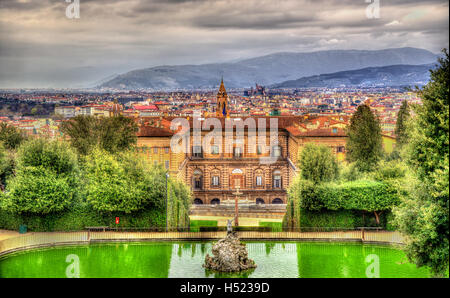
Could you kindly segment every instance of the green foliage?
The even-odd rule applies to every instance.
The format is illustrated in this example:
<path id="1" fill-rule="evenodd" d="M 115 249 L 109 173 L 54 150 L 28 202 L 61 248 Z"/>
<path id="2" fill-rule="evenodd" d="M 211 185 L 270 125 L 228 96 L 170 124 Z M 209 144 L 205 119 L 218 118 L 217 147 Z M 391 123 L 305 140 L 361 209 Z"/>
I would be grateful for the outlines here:
<path id="1" fill-rule="evenodd" d="M 5 195 L 3 205 L 7 210 L 15 212 L 26 212 L 40 214 L 44 214 L 63 210 L 69 205 L 75 193 L 71 185 L 71 177 L 60 177 L 52 171 L 42 167 L 31 167 L 23 171 L 18 171 L 16 176 L 8 184 L 7 192 Z"/>
<path id="2" fill-rule="evenodd" d="M 318 196 L 317 200 L 319 204 L 323 204 L 324 208 L 331 210 L 340 210 L 338 209 L 373 211 L 389 210 L 394 206 L 398 204 L 399 200 L 397 191 L 394 186 L 384 182 L 378 182 L 366 180 L 359 180 L 340 184 L 332 183 L 321 185 L 318 189 Z"/>
<path id="3" fill-rule="evenodd" d="M 361 212 L 356 212 L 352 210 L 333 210 L 311 211 L 307 209 L 300 209 L 301 217 L 300 227 L 327 227 L 352 228 L 364 226 L 362 219 Z"/>
<path id="4" fill-rule="evenodd" d="M 322 228 L 333 227 L 351 229 L 359 227 L 381 227 L 387 230 L 395 230 L 391 222 L 392 214 L 389 210 L 380 214 L 380 223 L 376 223 L 376 218 L 373 213 L 369 213 L 358 210 L 332 210 L 312 211 L 305 209 L 300 209 L 301 217 L 300 227 Z"/>
<path id="5" fill-rule="evenodd" d="M 380 181 L 384 181 L 393 179 L 397 179 L 404 178 L 406 174 L 407 170 L 407 167 L 401 162 L 397 160 L 392 160 L 394 161 L 381 161 L 378 165 L 376 169 L 371 175 L 375 180 Z"/>
<path id="6" fill-rule="evenodd" d="M 316 145 L 312 143 L 308 143 L 303 149 L 300 156 L 299 163 L 299 167 L 301 170 L 301 175 L 303 179 L 314 181 L 314 182 L 331 181 L 337 178 L 338 174 L 338 165 L 335 157 L 331 150 L 328 146 L 320 145 Z"/>
<path id="7" fill-rule="evenodd" d="M 192 199 L 190 189 L 182 182 L 171 177 L 168 181 L 168 227 L 189 227 L 189 212 Z"/>
<path id="8" fill-rule="evenodd" d="M 61 128 L 62 132 L 70 137 L 70 141 L 73 147 L 76 148 L 80 155 L 88 155 L 94 148 L 99 147 L 111 153 L 121 152 L 130 148 L 135 144 L 137 140 L 136 133 L 138 129 L 137 125 L 133 119 L 122 116 L 106 117 L 83 116 L 79 115 L 68 121 L 62 123 Z"/>
<path id="9" fill-rule="evenodd" d="M 374 226 L 387 225 L 380 216 L 380 211 L 388 212 L 399 203 L 399 187 L 397 181 L 381 182 L 370 180 L 357 180 L 338 183 L 334 182 L 324 183 L 319 184 L 297 177 L 293 182 L 288 191 L 288 198 L 287 211 L 283 223 L 283 227 L 294 227 L 311 226 L 315 224 L 319 227 L 348 227 L 360 223 L 356 220 L 339 218 L 332 220 L 331 217 L 335 215 L 350 214 L 342 211 L 355 212 L 374 212 L 375 220 Z M 319 218 L 317 221 L 309 218 L 304 218 L 305 214 L 309 214 L 314 218 Z M 331 214 L 329 219 L 327 214 Z M 365 222 L 366 225 L 371 223 Z"/>
<path id="10" fill-rule="evenodd" d="M 364 174 L 359 171 L 358 168 L 355 163 L 352 163 L 348 164 L 343 164 L 341 165 L 340 174 L 340 179 L 344 181 L 354 181 L 360 179 Z"/>
<path id="11" fill-rule="evenodd" d="M 407 236 L 407 242 L 406 251 L 408 258 L 419 266 L 429 266 L 436 276 L 444 276 L 448 270 L 449 262 L 449 59 L 447 50 L 443 50 L 444 58 L 440 58 L 438 67 L 431 71 L 431 81 L 418 92 L 423 104 L 413 106 L 414 114 L 410 121 L 410 136 L 406 154 L 406 160 L 417 177 L 407 184 L 412 188 L 403 196 L 401 205 L 394 210 L 396 224 L 401 232 Z"/>
<path id="12" fill-rule="evenodd" d="M 358 106 L 357 110 L 353 115 L 350 121 L 350 124 L 347 131 L 348 136 L 346 157 L 349 162 L 355 162 L 360 171 L 369 171 L 373 169 L 381 158 L 383 150 L 382 149 L 382 144 L 381 129 L 378 117 L 372 112 L 369 106 L 365 104 Z"/>
<path id="13" fill-rule="evenodd" d="M 165 182 L 164 173 L 157 169 L 149 169 L 139 157 L 129 152 L 126 153 L 113 155 L 103 150 L 95 149 L 91 154 L 87 156 L 84 168 L 84 174 L 86 197 L 87 201 L 91 204 L 94 209 L 103 212 L 122 212 L 129 213 L 135 211 L 142 210 L 148 207 L 154 207 L 161 208 L 164 206 Z"/>
<path id="14" fill-rule="evenodd" d="M 3 143 L 4 147 L 7 149 L 16 149 L 26 138 L 22 132 L 17 128 L 6 123 L 2 122 L 1 124 L 0 122 L 0 142 Z"/>
<path id="15" fill-rule="evenodd" d="M 0 144 L 0 188 L 1 192 L 5 188 L 7 179 L 9 177 L 12 175 L 14 170 L 15 164 L 13 153 L 8 150 L 5 150 L 1 142 Z"/>
<path id="16" fill-rule="evenodd" d="M 129 214 L 119 213 L 121 212 L 111 214 L 103 213 L 93 210 L 89 204 L 85 203 L 80 203 L 72 206 L 65 211 L 43 215 L 27 214 L 18 214 L 0 210 L 0 229 L 17 230 L 21 224 L 26 224 L 29 230 L 39 232 L 64 231 L 77 231 L 82 230 L 89 226 L 96 227 L 100 226 L 121 227 L 137 227 L 142 228 L 165 227 L 165 210 L 153 209 L 145 210 Z M 115 219 L 117 215 L 120 219 L 120 225 L 115 225 Z"/>
<path id="17" fill-rule="evenodd" d="M 264 227 L 271 228 L 272 232 L 281 232 L 282 230 L 282 223 L 278 222 L 264 222 L 260 221 L 259 223 L 259 227 Z"/>
<path id="18" fill-rule="evenodd" d="M 402 147 L 404 145 L 408 142 L 408 132 L 406 123 L 410 117 L 410 111 L 409 106 L 406 100 L 404 100 L 397 115 L 397 119 L 395 131 L 396 139 L 396 144 L 398 147 Z"/>
<path id="19" fill-rule="evenodd" d="M 38 139 L 25 142 L 19 149 L 17 155 L 17 163 L 15 174 L 8 180 L 6 191 L 2 194 L 2 198 L 1 202 L 4 209 L 11 212 L 22 213 L 44 214 L 61 211 L 71 204 L 77 191 L 78 179 L 78 168 L 76 155 L 67 144 L 56 141 L 51 141 L 44 139 Z"/>
<path id="20" fill-rule="evenodd" d="M 196 232 L 200 231 L 200 228 L 203 227 L 216 227 L 218 226 L 218 222 L 213 220 L 191 220 L 190 223 L 190 231 Z"/>

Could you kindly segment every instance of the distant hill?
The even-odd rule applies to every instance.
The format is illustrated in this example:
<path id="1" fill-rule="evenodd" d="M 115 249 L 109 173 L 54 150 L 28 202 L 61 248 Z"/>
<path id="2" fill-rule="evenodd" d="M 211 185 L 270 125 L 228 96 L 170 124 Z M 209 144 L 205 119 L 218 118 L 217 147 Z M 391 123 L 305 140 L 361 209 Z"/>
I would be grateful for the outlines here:
<path id="1" fill-rule="evenodd" d="M 365 50 L 337 50 L 302 53 L 279 53 L 228 63 L 195 65 L 161 66 L 136 70 L 117 76 L 112 79 L 100 84 L 99 87 L 130 90 L 139 89 L 167 90 L 172 89 L 200 89 L 217 88 L 222 74 L 227 88 L 246 88 L 252 86 L 256 83 L 267 85 L 279 83 L 300 78 L 322 74 L 373 67 L 378 67 L 392 65 L 421 65 L 435 62 L 438 56 L 424 49 L 410 48 L 389 49 L 369 51 Z"/>
<path id="2" fill-rule="evenodd" d="M 404 86 L 425 85 L 430 79 L 429 71 L 435 64 L 426 64 L 424 65 L 395 65 L 380 67 L 371 67 L 355 70 L 338 72 L 313 76 L 305 77 L 295 80 L 291 80 L 270 86 L 272 88 L 293 88 L 316 87 L 328 87 L 332 88 L 336 87 L 369 86 L 392 87 L 399 86 Z"/>

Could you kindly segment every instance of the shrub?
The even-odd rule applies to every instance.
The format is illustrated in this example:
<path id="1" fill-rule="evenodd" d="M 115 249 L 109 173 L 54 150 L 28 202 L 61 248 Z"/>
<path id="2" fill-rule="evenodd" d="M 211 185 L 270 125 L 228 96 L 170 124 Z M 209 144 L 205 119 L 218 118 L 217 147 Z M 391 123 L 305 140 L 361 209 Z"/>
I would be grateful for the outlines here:
<path id="1" fill-rule="evenodd" d="M 406 174 L 407 169 L 406 166 L 399 161 L 381 161 L 374 172 L 372 173 L 371 174 L 374 179 L 378 181 L 383 181 L 387 180 L 394 179 L 404 178 Z"/>
<path id="2" fill-rule="evenodd" d="M 103 150 L 97 149 L 87 156 L 84 171 L 86 198 L 95 210 L 103 212 L 119 212 L 130 213 L 134 211 L 142 210 L 148 207 L 155 207 L 160 208 L 164 207 L 164 199 L 165 189 L 164 174 L 156 169 L 148 169 L 140 158 L 130 153 L 126 153 L 118 155 L 112 155 Z"/>
<path id="3" fill-rule="evenodd" d="M 74 201 L 78 185 L 78 167 L 76 155 L 66 143 L 57 141 L 52 141 L 44 139 L 36 139 L 28 141 L 20 146 L 17 155 L 17 163 L 15 176 L 8 179 L 6 191 L 2 195 L 1 205 L 8 211 L 18 213 L 27 212 L 25 213 L 41 214 L 62 211 Z"/>
<path id="4" fill-rule="evenodd" d="M 381 224 L 380 211 L 386 211 L 399 204 L 399 192 L 395 183 L 390 183 L 366 180 L 359 180 L 341 183 L 324 183 L 319 185 L 307 180 L 296 179 L 289 190 L 288 208 L 284 226 L 300 226 L 303 221 L 301 209 L 314 212 L 343 211 L 341 210 L 356 211 L 362 211 L 373 212 L 375 219 L 377 225 Z"/>
<path id="5" fill-rule="evenodd" d="M 331 151 L 329 147 L 322 145 L 316 145 L 312 143 L 308 143 L 302 150 L 300 155 L 299 166 L 301 170 L 301 174 L 302 178 L 306 180 L 310 180 L 316 182 L 327 181 L 331 181 L 337 178 L 338 174 L 338 165 L 335 157 Z"/>
<path id="6" fill-rule="evenodd" d="M 355 163 L 351 163 L 349 164 L 343 164 L 341 167 L 340 178 L 344 181 L 354 181 L 360 179 L 364 174 L 359 171 L 358 168 Z"/>

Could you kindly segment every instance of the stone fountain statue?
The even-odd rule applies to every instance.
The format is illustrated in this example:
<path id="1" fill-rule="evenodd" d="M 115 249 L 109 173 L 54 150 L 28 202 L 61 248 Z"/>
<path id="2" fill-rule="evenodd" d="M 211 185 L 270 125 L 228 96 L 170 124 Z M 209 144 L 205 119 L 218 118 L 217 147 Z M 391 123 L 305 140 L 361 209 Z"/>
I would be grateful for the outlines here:
<path id="1" fill-rule="evenodd" d="M 225 238 L 220 240 L 213 245 L 212 252 L 213 256 L 212 257 L 207 254 L 205 258 L 205 263 L 203 267 L 210 270 L 225 272 L 237 272 L 249 269 L 256 268 L 256 265 L 254 261 L 248 258 L 248 253 L 245 244 L 241 243 L 236 233 L 232 231 L 232 220 L 227 220 L 227 234 Z"/>

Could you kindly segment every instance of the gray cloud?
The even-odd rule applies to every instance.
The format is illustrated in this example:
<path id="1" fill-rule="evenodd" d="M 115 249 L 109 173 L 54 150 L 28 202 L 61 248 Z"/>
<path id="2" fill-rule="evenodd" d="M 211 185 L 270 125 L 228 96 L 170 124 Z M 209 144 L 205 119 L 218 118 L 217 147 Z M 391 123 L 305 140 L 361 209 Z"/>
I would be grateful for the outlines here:
<path id="1" fill-rule="evenodd" d="M 381 19 L 367 19 L 365 11 L 368 4 L 363 0 L 154 0 L 81 0 L 81 19 L 71 20 L 64 17 L 67 4 L 64 0 L 0 0 L 0 87 L 68 87 L 91 83 L 115 73 L 121 73 L 134 69 L 166 64 L 194 64 L 230 61 L 282 51 L 311 51 L 333 49 L 378 49 L 408 46 L 424 48 L 434 52 L 448 46 L 448 2 L 443 0 L 380 0 Z"/>

